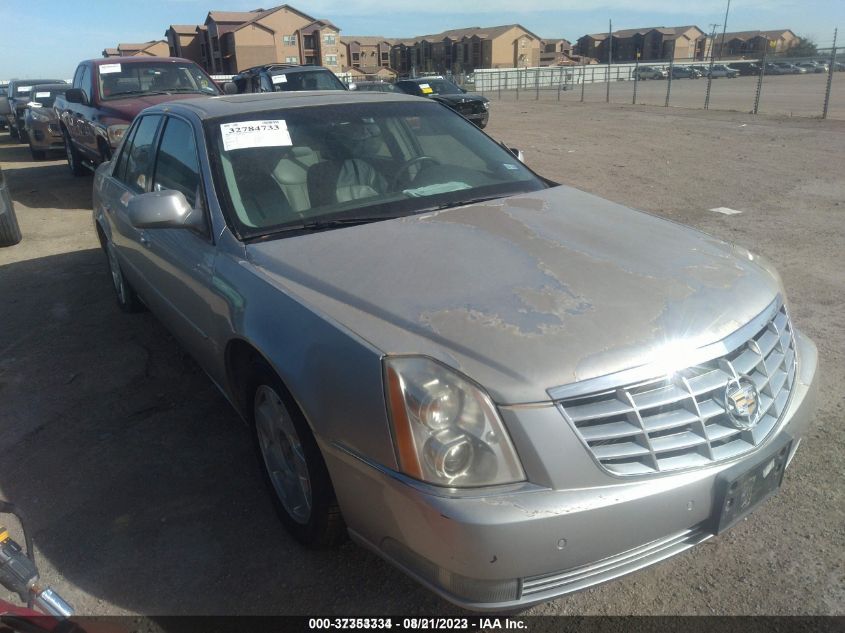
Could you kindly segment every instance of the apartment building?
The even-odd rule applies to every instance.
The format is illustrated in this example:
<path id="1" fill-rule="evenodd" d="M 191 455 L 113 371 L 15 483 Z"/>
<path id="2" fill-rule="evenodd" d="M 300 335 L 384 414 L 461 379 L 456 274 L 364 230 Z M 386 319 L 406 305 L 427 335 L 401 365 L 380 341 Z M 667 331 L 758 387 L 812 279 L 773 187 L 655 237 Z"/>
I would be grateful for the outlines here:
<path id="1" fill-rule="evenodd" d="M 607 63 L 609 50 L 612 41 L 612 62 L 633 62 L 638 59 L 646 61 L 668 60 L 683 61 L 704 59 L 705 54 L 706 34 L 696 25 L 674 27 L 652 27 L 614 31 L 610 37 L 608 33 L 596 33 L 583 36 L 577 40 L 577 53 L 598 59 L 600 63 Z"/>
<path id="2" fill-rule="evenodd" d="M 282 5 L 266 10 L 260 9 L 244 12 L 211 11 L 197 31 L 200 42 L 200 62 L 209 72 L 217 74 L 234 74 L 243 69 L 266 63 L 298 63 L 322 65 L 338 73 L 347 64 L 346 51 L 340 42 L 340 29 L 329 21 L 314 18 L 288 5 Z"/>
<path id="3" fill-rule="evenodd" d="M 170 56 L 185 58 L 201 64 L 203 60 L 204 40 L 205 37 L 199 29 L 199 25 L 171 25 L 165 33 L 169 48 L 169 52 Z"/>
<path id="4" fill-rule="evenodd" d="M 488 27 L 472 27 L 456 29 L 396 42 L 391 51 L 391 66 L 401 74 L 416 72 L 471 72 L 479 68 L 499 68 L 530 67 L 539 65 L 542 42 L 541 38 L 518 24 Z"/>
<path id="5" fill-rule="evenodd" d="M 169 48 L 167 42 L 163 40 L 154 40 L 149 42 L 139 43 L 119 43 L 116 49 L 108 48 L 103 51 L 103 57 L 124 56 L 169 56 Z"/>
<path id="6" fill-rule="evenodd" d="M 573 56 L 573 46 L 567 39 L 551 39 L 543 41 L 539 59 L 539 66 L 547 66 L 570 65 L 575 63 Z"/>
<path id="7" fill-rule="evenodd" d="M 717 33 L 712 44 L 714 56 L 718 59 L 760 58 L 766 49 L 767 54 L 780 53 L 786 53 L 789 49 L 797 44 L 799 40 L 798 36 L 790 29 L 778 29 L 774 30 L 733 32 L 725 33 L 723 41 L 722 35 Z M 708 37 L 707 49 L 708 55 L 711 48 L 710 38 Z"/>
<path id="8" fill-rule="evenodd" d="M 360 70 L 364 75 L 375 74 L 382 68 L 391 68 L 391 50 L 395 42 L 381 36 L 350 36 L 341 37 L 341 43 L 345 48 L 348 69 Z"/>

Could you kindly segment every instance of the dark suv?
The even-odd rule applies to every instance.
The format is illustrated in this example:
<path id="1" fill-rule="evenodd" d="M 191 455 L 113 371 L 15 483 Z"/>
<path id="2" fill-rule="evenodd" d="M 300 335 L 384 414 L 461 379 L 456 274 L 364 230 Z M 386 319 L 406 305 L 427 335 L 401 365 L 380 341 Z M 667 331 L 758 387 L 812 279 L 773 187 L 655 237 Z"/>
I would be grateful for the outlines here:
<path id="1" fill-rule="evenodd" d="M 67 83 L 60 79 L 18 79 L 10 81 L 3 96 L 8 102 L 10 112 L 5 115 L 10 129 L 10 137 L 26 141 L 24 127 L 24 117 L 27 105 L 30 101 L 30 94 L 34 86 L 46 84 L 56 84 Z"/>
<path id="2" fill-rule="evenodd" d="M 484 96 L 469 93 L 447 79 L 425 77 L 399 80 L 395 85 L 401 91 L 411 95 L 427 97 L 438 101 L 459 113 L 482 129 L 487 125 L 489 117 L 489 100 Z"/>
<path id="3" fill-rule="evenodd" d="M 289 64 L 268 64 L 250 68 L 242 71 L 232 79 L 237 88 L 238 93 L 276 92 L 317 90 L 347 90 L 346 85 L 338 79 L 336 75 L 328 69 L 320 66 L 309 66 Z"/>

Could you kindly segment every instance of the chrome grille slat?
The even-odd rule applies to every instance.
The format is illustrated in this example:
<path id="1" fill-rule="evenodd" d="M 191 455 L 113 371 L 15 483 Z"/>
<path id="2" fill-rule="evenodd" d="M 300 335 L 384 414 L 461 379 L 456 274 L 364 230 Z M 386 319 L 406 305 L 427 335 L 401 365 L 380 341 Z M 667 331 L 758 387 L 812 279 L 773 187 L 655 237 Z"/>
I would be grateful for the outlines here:
<path id="1" fill-rule="evenodd" d="M 755 448 L 773 431 L 785 409 L 795 380 L 796 366 L 794 334 L 785 307 L 772 306 L 768 314 L 774 313 L 767 322 L 762 315 L 743 331 L 749 338 L 723 355 L 680 370 L 671 375 L 624 385 L 598 392 L 581 394 L 557 401 L 558 406 L 597 460 L 609 472 L 620 475 L 639 475 L 692 468 L 729 459 Z M 730 379 L 744 379 L 748 377 L 757 388 L 760 418 L 752 431 L 741 430 L 734 425 L 725 408 L 726 393 Z"/>

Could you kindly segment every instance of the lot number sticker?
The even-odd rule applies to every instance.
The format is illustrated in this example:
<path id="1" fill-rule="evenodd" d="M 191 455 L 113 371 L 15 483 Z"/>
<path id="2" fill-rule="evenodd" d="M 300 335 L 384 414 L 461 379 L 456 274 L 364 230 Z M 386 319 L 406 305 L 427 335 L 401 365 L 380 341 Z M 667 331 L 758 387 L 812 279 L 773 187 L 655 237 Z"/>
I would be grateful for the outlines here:
<path id="1" fill-rule="evenodd" d="M 49 98 L 51 93 L 49 92 L 36 92 L 35 97 L 36 98 Z"/>
<path id="2" fill-rule="evenodd" d="M 433 90 L 428 83 L 423 83 L 421 84 L 420 85 L 421 91 L 425 94 L 429 94 L 433 93 Z"/>
<path id="3" fill-rule="evenodd" d="M 240 149 L 260 147 L 291 146 L 292 142 L 285 120 L 259 120 L 220 124 L 225 151 Z"/>
<path id="4" fill-rule="evenodd" d="M 101 75 L 115 73 L 120 73 L 122 69 L 121 68 L 121 64 L 117 63 L 115 64 L 104 64 L 99 67 L 100 76 Z"/>
<path id="5" fill-rule="evenodd" d="M 284 75 L 273 75 L 271 78 L 274 85 L 287 82 L 286 76 Z"/>
<path id="6" fill-rule="evenodd" d="M 30 92 L 32 88 L 32 86 L 20 86 L 17 88 L 17 92 L 21 93 L 26 92 Z"/>

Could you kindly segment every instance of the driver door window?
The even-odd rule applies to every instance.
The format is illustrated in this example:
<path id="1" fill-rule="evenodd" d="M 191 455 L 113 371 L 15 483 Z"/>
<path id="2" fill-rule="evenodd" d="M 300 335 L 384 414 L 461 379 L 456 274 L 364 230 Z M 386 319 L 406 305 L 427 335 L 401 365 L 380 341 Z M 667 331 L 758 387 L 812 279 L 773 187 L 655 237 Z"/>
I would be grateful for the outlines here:
<path id="1" fill-rule="evenodd" d="M 162 117 L 154 114 L 143 118 L 137 126 L 132 145 L 127 155 L 125 173 L 120 180 L 131 190 L 138 194 L 149 191 L 149 182 L 151 178 L 154 150 L 154 143 L 157 131 Z"/>

